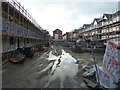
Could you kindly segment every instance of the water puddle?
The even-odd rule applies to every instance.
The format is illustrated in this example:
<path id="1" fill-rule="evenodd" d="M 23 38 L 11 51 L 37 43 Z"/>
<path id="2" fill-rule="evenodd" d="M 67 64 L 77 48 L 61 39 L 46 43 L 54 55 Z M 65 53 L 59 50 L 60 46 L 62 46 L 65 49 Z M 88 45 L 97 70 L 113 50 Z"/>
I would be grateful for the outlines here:
<path id="1" fill-rule="evenodd" d="M 74 77 L 78 71 L 78 64 L 76 64 L 76 62 L 77 60 L 72 57 L 69 53 L 67 53 L 63 50 L 62 49 L 62 54 L 60 56 L 56 56 L 52 54 L 52 50 L 49 54 L 49 56 L 48 60 L 53 60 L 54 58 L 55 61 L 52 67 L 51 71 L 51 75 L 49 76 L 49 80 L 45 87 L 48 87 L 50 83 L 54 80 L 58 78 L 61 80 L 60 85 L 61 88 L 63 88 L 63 84 L 64 80 L 68 77 L 70 78 L 74 78 Z"/>
<path id="2" fill-rule="evenodd" d="M 58 57 L 52 54 L 52 50 L 51 52 L 50 50 L 48 60 L 56 60 L 60 57 Z"/>

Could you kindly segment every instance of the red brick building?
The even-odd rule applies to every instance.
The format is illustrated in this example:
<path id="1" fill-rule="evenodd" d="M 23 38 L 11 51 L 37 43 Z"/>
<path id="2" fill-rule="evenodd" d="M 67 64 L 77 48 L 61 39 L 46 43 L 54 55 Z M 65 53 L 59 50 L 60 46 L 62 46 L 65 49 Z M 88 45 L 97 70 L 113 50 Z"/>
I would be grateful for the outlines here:
<path id="1" fill-rule="evenodd" d="M 53 31 L 53 39 L 58 40 L 62 40 L 62 31 L 59 29 L 57 29 Z"/>

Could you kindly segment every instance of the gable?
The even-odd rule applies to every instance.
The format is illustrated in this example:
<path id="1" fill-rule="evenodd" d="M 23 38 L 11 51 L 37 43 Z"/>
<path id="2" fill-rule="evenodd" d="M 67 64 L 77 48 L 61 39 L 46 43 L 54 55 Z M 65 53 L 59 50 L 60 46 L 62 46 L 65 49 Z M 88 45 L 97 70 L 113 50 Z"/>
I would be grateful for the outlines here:
<path id="1" fill-rule="evenodd" d="M 97 21 L 95 20 L 93 24 L 93 25 L 97 25 Z"/>
<path id="2" fill-rule="evenodd" d="M 105 16 L 104 14 L 103 19 L 107 20 L 106 14 Z"/>
<path id="3" fill-rule="evenodd" d="M 52 32 L 63 32 L 61 30 L 57 29 Z"/>

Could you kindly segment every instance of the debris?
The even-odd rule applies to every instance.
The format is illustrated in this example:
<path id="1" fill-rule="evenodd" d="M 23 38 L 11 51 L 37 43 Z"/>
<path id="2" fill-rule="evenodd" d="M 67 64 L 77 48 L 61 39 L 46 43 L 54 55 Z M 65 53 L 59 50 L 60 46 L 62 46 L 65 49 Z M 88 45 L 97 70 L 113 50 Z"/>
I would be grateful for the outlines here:
<path id="1" fill-rule="evenodd" d="M 84 80 L 87 85 L 88 86 L 92 88 L 96 88 L 97 86 L 97 84 L 92 82 L 91 80 L 87 79 L 84 78 Z"/>
<path id="2" fill-rule="evenodd" d="M 89 66 L 84 68 L 85 71 L 87 71 L 83 73 L 83 76 L 86 77 L 93 76 L 95 74 L 96 70 L 94 65 L 93 64 L 90 68 Z"/>
<path id="3" fill-rule="evenodd" d="M 35 52 L 39 52 L 40 50 L 40 48 L 35 48 L 34 50 Z"/>
<path id="4" fill-rule="evenodd" d="M 10 62 L 13 63 L 24 63 L 25 59 L 25 55 L 24 55 L 21 53 L 17 51 L 16 51 L 15 55 L 14 55 L 10 58 Z"/>

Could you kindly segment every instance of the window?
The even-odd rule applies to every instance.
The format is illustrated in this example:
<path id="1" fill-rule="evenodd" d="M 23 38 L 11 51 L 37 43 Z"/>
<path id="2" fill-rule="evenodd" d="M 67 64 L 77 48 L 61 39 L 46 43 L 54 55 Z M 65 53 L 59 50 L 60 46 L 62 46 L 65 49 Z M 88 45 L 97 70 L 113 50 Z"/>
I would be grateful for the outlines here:
<path id="1" fill-rule="evenodd" d="M 24 39 L 24 45 L 26 42 L 25 37 Z"/>
<path id="2" fill-rule="evenodd" d="M 29 39 L 27 37 L 27 43 L 29 43 Z"/>
<path id="3" fill-rule="evenodd" d="M 10 45 L 13 45 L 14 43 L 15 42 L 13 37 L 10 37 L 9 41 L 10 39 Z"/>

